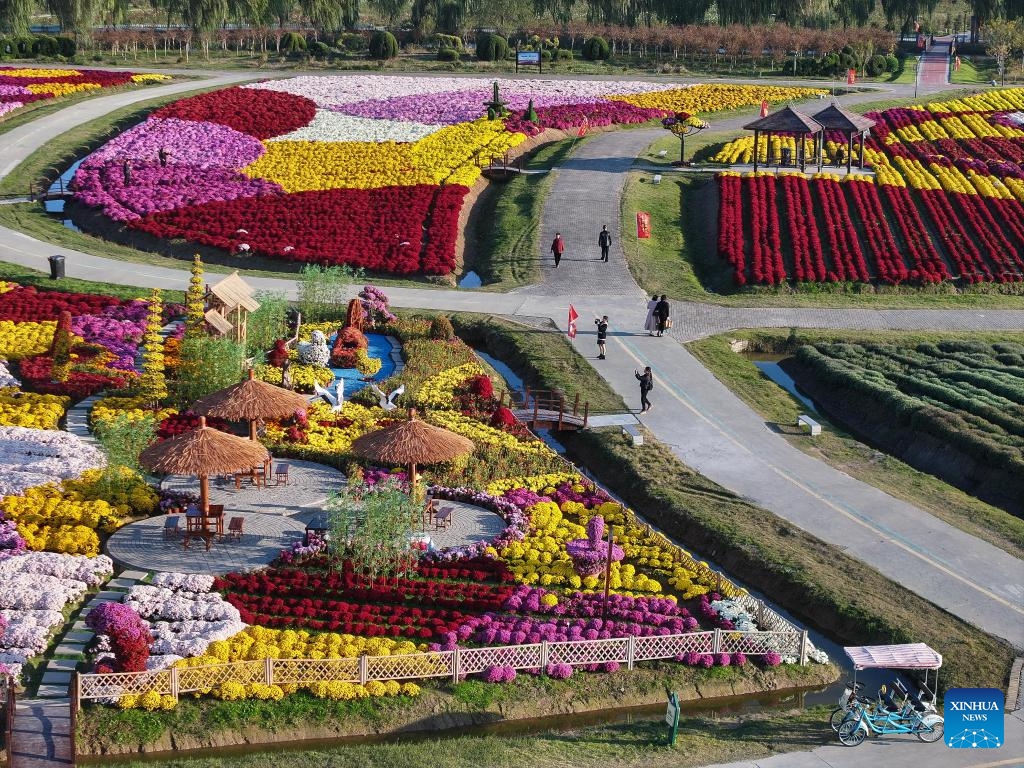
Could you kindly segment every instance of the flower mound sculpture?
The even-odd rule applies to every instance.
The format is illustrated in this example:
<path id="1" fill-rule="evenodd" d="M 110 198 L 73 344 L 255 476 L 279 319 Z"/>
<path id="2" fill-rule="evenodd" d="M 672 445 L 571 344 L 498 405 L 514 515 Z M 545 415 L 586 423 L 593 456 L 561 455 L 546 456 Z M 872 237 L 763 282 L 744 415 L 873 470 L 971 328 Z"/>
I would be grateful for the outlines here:
<path id="1" fill-rule="evenodd" d="M 608 561 L 608 545 L 603 539 L 605 528 L 605 523 L 602 515 L 597 515 L 589 520 L 586 525 L 587 538 L 571 540 L 566 545 L 566 550 L 572 561 L 577 573 L 581 576 L 593 576 L 601 573 L 605 568 Z M 623 559 L 624 551 L 621 547 L 613 543 L 611 547 L 611 562 L 617 562 Z"/>

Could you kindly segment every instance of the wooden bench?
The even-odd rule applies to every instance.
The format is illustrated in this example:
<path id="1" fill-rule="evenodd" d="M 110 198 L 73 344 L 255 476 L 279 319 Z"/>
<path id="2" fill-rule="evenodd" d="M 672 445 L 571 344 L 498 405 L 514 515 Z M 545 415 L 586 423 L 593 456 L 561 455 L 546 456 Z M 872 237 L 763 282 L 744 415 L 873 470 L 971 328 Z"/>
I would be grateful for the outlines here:
<path id="1" fill-rule="evenodd" d="M 822 430 L 821 425 L 808 415 L 804 414 L 800 414 L 797 421 L 797 425 L 806 429 L 812 437 L 820 434 Z"/>
<path id="2" fill-rule="evenodd" d="M 644 438 L 642 433 L 638 424 L 627 424 L 622 426 L 622 434 L 631 438 L 632 445 L 639 446 L 644 444 Z"/>
<path id="3" fill-rule="evenodd" d="M 454 508 L 452 507 L 440 507 L 437 511 L 434 517 L 434 525 L 435 529 L 447 529 L 451 525 Z"/>

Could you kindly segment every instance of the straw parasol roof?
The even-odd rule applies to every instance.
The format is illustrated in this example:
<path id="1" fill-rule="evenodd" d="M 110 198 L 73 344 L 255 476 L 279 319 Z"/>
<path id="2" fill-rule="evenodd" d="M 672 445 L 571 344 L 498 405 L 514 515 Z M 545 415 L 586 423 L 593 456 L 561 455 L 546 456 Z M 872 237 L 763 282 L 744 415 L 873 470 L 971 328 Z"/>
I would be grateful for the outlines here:
<path id="1" fill-rule="evenodd" d="M 431 464 L 449 461 L 472 452 L 475 446 L 471 440 L 445 429 L 434 426 L 415 418 L 413 410 L 408 420 L 365 434 L 352 442 L 353 451 L 365 457 L 385 464 L 402 465 Z"/>
<path id="2" fill-rule="evenodd" d="M 288 417 L 298 410 L 304 410 L 309 407 L 309 399 L 302 395 L 255 378 L 251 368 L 247 378 L 241 382 L 199 399 L 192 407 L 193 412 L 200 415 L 215 416 L 233 421 L 250 421 L 250 439 L 255 439 L 255 421 L 261 419 L 279 419 Z"/>
<path id="3" fill-rule="evenodd" d="M 206 426 L 203 418 L 199 429 L 174 436 L 150 446 L 141 453 L 139 459 L 141 465 L 154 472 L 204 477 L 214 474 L 225 474 L 249 469 L 263 464 L 269 457 L 268 451 L 262 444 L 228 434 L 219 430 Z"/>

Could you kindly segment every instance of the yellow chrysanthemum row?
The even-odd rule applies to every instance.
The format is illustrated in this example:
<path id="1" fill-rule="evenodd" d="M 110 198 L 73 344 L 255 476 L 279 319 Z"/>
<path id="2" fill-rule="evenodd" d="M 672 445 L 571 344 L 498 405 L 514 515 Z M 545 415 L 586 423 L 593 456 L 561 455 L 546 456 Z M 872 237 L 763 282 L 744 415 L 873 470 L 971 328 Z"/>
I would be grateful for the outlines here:
<path id="1" fill-rule="evenodd" d="M 60 97 L 69 95 L 75 93 L 93 90 L 97 90 L 103 87 L 97 83 L 85 82 L 83 83 L 47 83 L 31 84 L 25 87 L 31 92 L 37 94 L 48 94 L 54 97 Z"/>
<path id="2" fill-rule="evenodd" d="M 131 80 L 136 83 L 140 83 L 163 82 L 172 79 L 170 76 L 156 73 L 140 73 L 131 75 Z"/>
<path id="3" fill-rule="evenodd" d="M 728 142 L 711 158 L 715 162 L 731 164 L 752 162 L 753 157 L 754 141 L 753 136 L 745 136 L 738 139 Z M 790 136 L 773 135 L 769 138 L 763 136 L 758 139 L 758 162 L 765 162 L 780 156 L 783 148 L 788 149 L 792 152 L 795 159 L 798 155 L 798 145 L 796 137 Z M 804 150 L 806 158 L 814 157 L 815 152 L 813 140 L 804 139 Z"/>
<path id="4" fill-rule="evenodd" d="M 157 423 L 170 416 L 177 414 L 177 410 L 173 408 L 162 408 L 156 411 L 152 410 L 142 397 L 121 397 L 109 396 L 97 400 L 90 411 L 89 418 L 93 428 L 100 424 L 114 421 L 119 418 L 124 418 L 130 421 L 137 421 L 153 415 Z"/>
<path id="5" fill-rule="evenodd" d="M 391 186 L 434 185 L 443 183 L 470 186 L 479 178 L 480 169 L 475 159 L 481 151 L 489 155 L 500 155 L 525 140 L 524 134 L 506 131 L 502 121 L 482 119 L 446 127 L 414 143 L 396 143 L 284 141 L 266 142 L 267 151 L 242 171 L 250 177 L 267 179 L 279 183 L 286 192 L 293 192 L 347 188 L 370 189 Z"/>
<path id="6" fill-rule="evenodd" d="M 579 474 L 566 472 L 564 473 L 550 473 L 542 475 L 523 477 L 517 477 L 493 481 L 485 488 L 485 492 L 498 497 L 507 491 L 519 488 L 526 488 L 535 492 L 553 493 L 556 486 L 566 482 L 579 483 Z M 574 489 L 578 492 L 583 492 L 584 486 L 575 484 Z"/>
<path id="7" fill-rule="evenodd" d="M 482 368 L 478 363 L 471 362 L 444 370 L 424 380 L 417 391 L 415 397 L 417 406 L 433 408 L 454 408 L 454 389 L 463 383 L 466 379 L 484 373 Z"/>
<path id="8" fill-rule="evenodd" d="M 825 90 L 810 88 L 797 88 L 766 86 L 728 85 L 698 85 L 687 88 L 681 88 L 655 92 L 611 97 L 616 100 L 623 101 L 638 107 L 660 109 L 676 112 L 706 113 L 723 111 L 758 104 L 764 101 L 775 103 L 816 97 L 826 94 Z"/>
<path id="9" fill-rule="evenodd" d="M 258 626 L 251 626 L 225 640 L 211 642 L 204 656 L 182 660 L 176 664 L 183 667 L 191 667 L 239 661 L 254 660 L 258 661 L 267 658 L 301 659 L 354 658 L 364 655 L 377 657 L 406 655 L 426 650 L 426 645 L 418 645 L 410 641 L 379 637 L 369 638 L 348 634 L 286 629 L 274 629 Z"/>
<path id="10" fill-rule="evenodd" d="M 523 441 L 511 434 L 483 423 L 472 417 L 451 410 L 432 410 L 426 417 L 428 422 L 471 439 L 476 444 L 502 449 L 521 454 L 546 455 L 554 455 L 553 451 L 540 440 Z"/>
<path id="11" fill-rule="evenodd" d="M 402 695 L 412 697 L 420 694 L 421 688 L 413 683 L 401 683 L 392 680 L 387 682 L 371 681 L 365 685 L 340 681 L 321 681 L 301 686 L 293 683 L 269 684 L 257 682 L 246 684 L 230 679 L 210 689 L 209 694 L 216 698 L 228 701 L 251 699 L 277 701 L 298 690 L 305 689 L 319 698 L 345 701 L 369 698 L 390 697 Z M 127 694 L 118 699 L 118 707 L 122 709 L 141 709 L 149 711 L 164 710 L 173 710 L 177 703 L 175 697 L 152 690 L 142 694 Z"/>
<path id="12" fill-rule="evenodd" d="M 316 401 L 307 410 L 309 422 L 306 432 L 308 441 L 301 446 L 297 445 L 289 446 L 294 449 L 300 449 L 304 446 L 313 452 L 342 454 L 348 452 L 354 439 L 374 428 L 378 420 L 385 416 L 385 412 L 378 408 L 369 408 L 347 400 L 340 413 L 335 413 L 321 401 Z M 266 429 L 267 441 L 271 443 L 281 443 L 285 441 L 285 429 L 271 422 Z M 336 422 L 339 418 L 350 419 L 353 423 L 347 427 L 323 426 L 320 421 Z"/>
<path id="13" fill-rule="evenodd" d="M 56 321 L 26 322 L 16 322 L 8 320 L 0 320 L 0 358 L 11 360 L 17 360 L 45 353 L 50 348 L 56 328 Z M 73 336 L 74 341 L 81 342 L 79 338 Z"/>
<path id="14" fill-rule="evenodd" d="M 0 426 L 19 426 L 39 429 L 56 430 L 60 420 L 64 415 L 71 399 L 64 396 L 23 392 L 15 387 L 0 388 Z"/>
<path id="15" fill-rule="evenodd" d="M 325 386 L 334 380 L 334 374 L 330 369 L 306 364 L 296 363 L 290 367 L 292 385 L 296 391 L 310 393 L 314 392 L 314 384 Z M 269 383 L 281 385 L 283 376 L 283 369 L 273 366 L 260 364 L 255 367 L 256 377 Z"/>

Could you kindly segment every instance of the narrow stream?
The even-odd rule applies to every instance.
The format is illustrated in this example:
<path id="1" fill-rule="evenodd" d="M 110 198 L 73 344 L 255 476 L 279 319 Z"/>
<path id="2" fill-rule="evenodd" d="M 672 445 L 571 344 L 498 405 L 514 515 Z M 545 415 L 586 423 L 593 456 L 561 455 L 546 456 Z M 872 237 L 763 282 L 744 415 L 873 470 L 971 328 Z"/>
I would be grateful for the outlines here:
<path id="1" fill-rule="evenodd" d="M 784 389 L 803 403 L 813 412 L 818 412 L 815 403 L 800 390 L 791 376 L 781 367 L 780 363 L 786 357 L 772 356 L 748 356 L 749 360 L 769 379 Z"/>
<path id="2" fill-rule="evenodd" d="M 63 198 L 44 200 L 44 208 L 46 212 L 55 216 L 60 216 L 63 226 L 75 232 L 81 232 L 80 228 L 70 219 L 63 216 L 66 202 Z M 51 184 L 48 190 L 48 194 L 58 194 L 67 190 L 78 168 L 85 158 L 81 158 L 74 163 Z"/>

